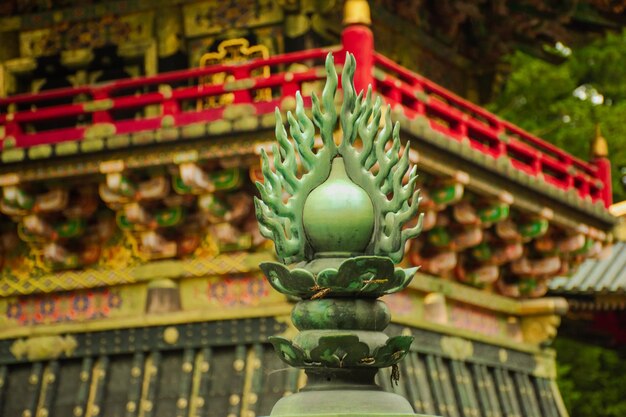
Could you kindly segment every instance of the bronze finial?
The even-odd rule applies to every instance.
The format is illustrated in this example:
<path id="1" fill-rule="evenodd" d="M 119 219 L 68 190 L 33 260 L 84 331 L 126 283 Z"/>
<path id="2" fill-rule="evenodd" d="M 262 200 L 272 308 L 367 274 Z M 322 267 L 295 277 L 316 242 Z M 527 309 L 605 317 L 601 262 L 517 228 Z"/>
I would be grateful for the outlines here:
<path id="1" fill-rule="evenodd" d="M 370 8 L 367 0 L 346 0 L 344 6 L 344 15 L 343 22 L 344 26 L 356 24 L 371 25 L 371 17 Z"/>
<path id="2" fill-rule="evenodd" d="M 599 122 L 596 125 L 596 133 L 591 145 L 591 157 L 595 158 L 608 157 L 608 145 L 606 139 L 602 136 Z"/>

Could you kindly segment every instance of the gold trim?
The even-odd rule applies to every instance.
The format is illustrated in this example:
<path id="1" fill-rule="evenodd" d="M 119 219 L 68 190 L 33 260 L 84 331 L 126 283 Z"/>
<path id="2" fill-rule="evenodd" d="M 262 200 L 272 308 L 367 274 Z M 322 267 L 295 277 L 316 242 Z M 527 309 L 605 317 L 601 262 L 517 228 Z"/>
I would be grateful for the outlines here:
<path id="1" fill-rule="evenodd" d="M 122 160 L 111 160 L 107 161 L 104 161 L 99 164 L 99 172 L 103 174 L 116 173 L 122 172 L 125 168 L 125 162 Z"/>
<path id="2" fill-rule="evenodd" d="M 217 52 L 211 52 L 203 54 L 200 58 L 199 67 L 205 67 L 209 65 L 225 63 L 237 63 L 256 58 L 260 58 L 265 59 L 269 58 L 269 50 L 266 46 L 261 44 L 250 46 L 248 40 L 244 38 L 236 38 L 223 41 L 217 46 Z M 232 74 L 221 72 L 205 76 L 199 79 L 201 85 L 212 84 L 223 84 L 225 91 L 244 90 L 252 88 L 255 84 L 254 80 L 248 79 L 235 80 Z M 197 100 L 197 109 L 211 108 L 225 106 L 233 103 L 234 99 L 234 93 L 227 93 L 220 95 L 201 98 Z M 271 89 L 267 88 L 263 88 L 254 93 L 254 101 L 267 101 L 271 99 Z M 258 76 L 269 77 L 270 73 L 270 66 L 263 66 L 251 72 L 250 76 Z"/>
<path id="3" fill-rule="evenodd" d="M 626 200 L 612 204 L 609 208 L 609 211 L 613 216 L 618 217 L 626 216 Z"/>
<path id="4" fill-rule="evenodd" d="M 111 123 L 97 123 L 87 127 L 84 132 L 83 136 L 85 140 L 92 140 L 114 135 L 116 132 L 116 126 Z"/>
<path id="5" fill-rule="evenodd" d="M 45 417 L 48 415 L 48 411 L 45 407 L 46 395 L 50 384 L 52 384 L 55 380 L 55 376 L 52 370 L 52 364 L 48 363 L 44 371 L 42 376 L 42 380 L 39 397 L 36 408 L 35 416 L 40 417 Z"/>
<path id="6" fill-rule="evenodd" d="M 524 316 L 528 316 L 550 314 L 563 315 L 567 313 L 568 309 L 568 304 L 566 299 L 558 297 L 547 297 L 538 299 L 522 300 L 520 302 L 520 315 Z"/>
<path id="7" fill-rule="evenodd" d="M 521 325 L 521 329 L 524 341 L 533 344 L 538 344 L 553 340 L 557 336 L 557 331 L 561 321 L 561 317 L 554 314 L 545 314 L 541 315 L 535 315 L 522 318 Z"/>
<path id="8" fill-rule="evenodd" d="M 14 295 L 25 295 L 35 293 L 43 293 L 128 284 L 133 284 L 151 280 L 156 276 L 162 279 L 176 279 L 188 277 L 218 275 L 253 272 L 258 271 L 258 263 L 274 259 L 273 255 L 268 252 L 249 253 L 243 252 L 233 252 L 219 255 L 213 258 L 201 258 L 181 260 L 172 260 L 156 261 L 124 268 L 108 269 L 89 269 L 74 271 L 67 271 L 46 275 L 34 280 L 28 275 L 19 277 L 15 280 L 4 283 L 0 282 L 0 297 L 6 297 Z"/>
<path id="9" fill-rule="evenodd" d="M 190 162 L 197 162 L 198 160 L 198 151 L 196 150 L 187 150 L 189 151 L 179 152 L 173 155 L 173 162 L 176 164 L 180 164 Z"/>
<path id="10" fill-rule="evenodd" d="M 138 417 L 145 417 L 145 412 L 150 411 L 147 406 L 149 402 L 147 399 L 149 393 L 149 389 L 152 381 L 153 373 L 153 359 L 151 354 L 145 359 L 144 366 L 144 371 L 143 375 L 142 388 L 139 401 L 137 402 L 140 404 Z"/>
<path id="11" fill-rule="evenodd" d="M 179 337 L 179 332 L 177 328 L 172 326 L 165 328 L 163 335 L 163 340 L 168 344 L 172 345 L 176 343 L 178 341 Z"/>
<path id="12" fill-rule="evenodd" d="M 241 400 L 241 404 L 240 417 L 247 417 L 249 409 L 250 404 L 254 404 L 256 400 L 252 401 L 254 393 L 251 392 L 253 379 L 256 368 L 256 363 L 258 360 L 255 353 L 254 346 L 250 346 L 248 350 L 246 361 L 246 368 L 244 377 L 243 392 L 243 397 Z M 232 402 L 231 400 L 231 405 L 237 405 Z"/>
<path id="13" fill-rule="evenodd" d="M 245 366 L 245 362 L 241 359 L 236 359 L 233 363 L 233 369 L 238 372 L 242 371 L 243 370 Z"/>
<path id="14" fill-rule="evenodd" d="M 553 380 L 557 377 L 556 356 L 553 350 L 544 350 L 537 353 L 533 356 L 535 361 L 535 367 L 532 371 L 532 375 L 539 378 L 543 378 Z"/>
<path id="15" fill-rule="evenodd" d="M 481 334 L 474 331 L 424 321 L 418 318 L 401 317 L 399 318 L 392 318 L 392 322 L 401 325 L 424 330 L 428 330 L 446 335 L 458 337 L 472 341 L 481 342 L 522 352 L 531 353 L 536 353 L 541 350 L 539 346 L 530 344 L 525 342 L 517 342 L 504 337 L 494 337 Z"/>
<path id="16" fill-rule="evenodd" d="M 520 302 L 501 295 L 485 293 L 484 291 L 478 290 L 459 283 L 444 280 L 418 272 L 409 285 L 409 290 L 415 290 L 426 293 L 440 293 L 445 294 L 446 298 L 452 300 L 462 302 L 470 305 L 487 309 L 491 311 L 516 315 L 520 314 Z"/>
<path id="17" fill-rule="evenodd" d="M 52 338 L 51 334 L 62 334 L 112 330 L 123 328 L 140 328 L 148 326 L 172 326 L 185 323 L 237 319 L 268 317 L 275 317 L 279 320 L 290 315 L 292 306 L 287 302 L 278 302 L 274 304 L 244 307 L 235 309 L 222 309 L 218 308 L 186 310 L 171 313 L 167 315 L 138 315 L 89 321 L 82 323 L 61 323 L 50 325 L 16 327 L 0 330 L 0 339 L 43 336 Z M 409 297 L 419 300 L 431 291 L 438 291 L 449 294 L 449 299 L 474 305 L 497 313 L 524 318 L 520 301 L 515 301 L 463 287 L 432 278 L 425 277 L 418 274 L 409 288 Z M 479 335 L 474 332 L 442 324 L 428 322 L 417 316 L 396 316 L 394 322 L 462 337 L 472 340 L 487 341 L 494 344 L 524 351 L 536 351 L 537 346 L 529 343 L 519 343 L 508 339 L 504 336 Z M 532 312 L 536 314 L 544 310 L 534 310 L 523 312 L 527 314 Z"/>
<path id="18" fill-rule="evenodd" d="M 440 346 L 444 354 L 448 355 L 451 359 L 463 361 L 473 356 L 473 343 L 470 341 L 462 338 L 451 336 L 443 336 L 440 341 Z"/>
<path id="19" fill-rule="evenodd" d="M 5 80 L 5 78 L 9 78 L 5 76 L 5 69 L 4 65 L 0 64 L 0 97 L 5 98 L 8 94 L 8 80 Z"/>
<path id="20" fill-rule="evenodd" d="M 596 124 L 595 136 L 591 144 L 591 158 L 603 158 L 607 157 L 609 153 L 607 141 L 601 134 L 600 124 Z"/>
<path id="21" fill-rule="evenodd" d="M 102 100 L 97 100 L 84 103 L 82 107 L 84 112 L 90 112 L 105 111 L 113 108 L 113 104 L 114 104 L 112 99 L 100 99 Z"/>
<path id="22" fill-rule="evenodd" d="M 102 368 L 104 361 L 102 358 L 99 358 L 92 368 L 92 375 L 90 384 L 88 397 L 84 417 L 95 417 L 99 412 L 99 406 L 95 404 L 97 391 L 99 383 L 103 378 L 106 371 Z"/>
<path id="23" fill-rule="evenodd" d="M 196 417 L 197 413 L 197 408 L 202 406 L 203 404 L 202 398 L 199 397 L 200 384 L 203 371 L 201 368 L 201 364 L 204 363 L 205 358 L 202 350 L 197 352 L 194 362 L 194 372 L 192 378 L 192 382 L 191 391 L 189 395 L 189 417 Z"/>
<path id="24" fill-rule="evenodd" d="M 267 144 L 267 135 L 263 136 L 260 132 L 238 132 L 238 140 L 234 142 L 231 140 L 216 138 L 209 143 L 205 141 L 200 144 L 190 143 L 183 143 L 171 144 L 168 148 L 159 150 L 150 148 L 142 149 L 140 153 L 133 149 L 117 152 L 113 158 L 125 160 L 126 169 L 143 169 L 148 167 L 165 165 L 173 163 L 173 155 L 185 150 L 197 150 L 199 154 L 199 159 L 213 161 L 231 157 L 242 158 L 255 155 L 255 149 L 262 144 Z M 80 175 L 98 174 L 101 156 L 85 155 L 80 160 L 79 164 L 74 161 L 55 160 L 44 167 L 40 166 L 34 167 L 24 167 L 18 171 L 23 182 L 69 178 L 74 178 Z M 20 147 L 11 151 L 24 151 Z M 5 150 L 2 155 L 6 154 L 9 150 Z"/>
<path id="25" fill-rule="evenodd" d="M 371 14 L 369 5 L 367 0 L 346 0 L 344 7 L 343 18 L 343 22 L 342 22 L 345 26 L 354 24 L 371 25 Z"/>

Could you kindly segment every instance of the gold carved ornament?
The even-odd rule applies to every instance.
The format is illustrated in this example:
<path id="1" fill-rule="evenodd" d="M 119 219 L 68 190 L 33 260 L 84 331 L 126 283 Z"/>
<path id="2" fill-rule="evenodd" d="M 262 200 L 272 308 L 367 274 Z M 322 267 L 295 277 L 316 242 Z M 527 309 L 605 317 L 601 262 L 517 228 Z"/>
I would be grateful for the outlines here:
<path id="1" fill-rule="evenodd" d="M 203 54 L 200 59 L 199 66 L 203 67 L 220 64 L 229 64 L 240 63 L 259 58 L 264 59 L 269 58 L 269 51 L 267 47 L 263 45 L 257 45 L 249 46 L 249 42 L 243 38 L 225 40 L 218 45 L 218 51 Z M 198 99 L 197 104 L 197 110 L 220 107 L 225 106 L 234 102 L 234 93 L 227 93 L 217 96 L 212 96 Z M 204 85 L 227 84 L 235 84 L 235 77 L 231 74 L 224 72 L 219 72 L 199 78 L 199 88 Z M 271 98 L 271 89 L 266 88 L 255 91 L 253 101 L 269 101 Z M 270 66 L 263 66 L 252 71 L 249 75 L 251 77 L 261 76 L 266 77 L 270 76 Z"/>
<path id="2" fill-rule="evenodd" d="M 68 357 L 72 355 L 78 345 L 77 340 L 72 336 L 68 335 L 66 336 L 41 336 L 24 339 L 19 339 L 14 342 L 10 348 L 10 350 L 14 357 L 18 359 L 26 358 L 31 361 L 53 359 L 60 357 L 63 354 Z"/>

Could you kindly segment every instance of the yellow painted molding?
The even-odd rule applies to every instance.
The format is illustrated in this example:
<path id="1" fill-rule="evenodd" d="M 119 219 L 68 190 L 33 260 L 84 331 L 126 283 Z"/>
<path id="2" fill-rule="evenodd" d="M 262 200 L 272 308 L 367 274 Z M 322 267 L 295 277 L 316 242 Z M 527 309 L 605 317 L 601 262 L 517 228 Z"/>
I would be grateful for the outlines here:
<path id="1" fill-rule="evenodd" d="M 290 316 L 293 305 L 287 301 L 275 304 L 250 307 L 241 307 L 234 309 L 218 309 L 171 312 L 166 315 L 146 315 L 135 317 L 122 317 L 105 319 L 87 322 L 61 323 L 57 324 L 28 326 L 0 330 L 0 339 L 55 337 L 59 335 L 77 333 L 113 330 L 125 328 L 137 328 L 155 326 L 172 326 L 185 323 L 221 321 L 250 318 L 273 317 L 284 318 Z M 429 322 L 413 317 L 396 317 L 391 321 L 397 324 L 431 331 L 463 339 L 491 344 L 519 351 L 533 353 L 540 352 L 538 345 L 517 342 L 507 338 L 483 335 L 474 331 L 457 328 L 447 325 Z M 278 321 L 284 322 L 284 319 Z"/>
<path id="2" fill-rule="evenodd" d="M 521 302 L 510 298 L 470 287 L 466 285 L 443 279 L 429 276 L 418 272 L 409 285 L 409 289 L 427 293 L 441 293 L 448 299 L 488 310 L 514 315 L 521 315 Z"/>
<path id="3" fill-rule="evenodd" d="M 519 301 L 520 305 L 520 315 L 524 316 L 528 316 L 552 314 L 561 316 L 567 313 L 568 309 L 568 304 L 566 299 L 558 297 L 545 297 L 541 298 Z"/>
<path id="4" fill-rule="evenodd" d="M 90 321 L 80 323 L 76 322 L 28 326 L 6 329 L 0 329 L 0 339 L 25 338 L 40 336 L 51 336 L 55 335 L 88 332 L 113 330 L 127 328 L 135 328 L 157 326 L 168 326 L 189 323 L 210 321 L 220 321 L 251 318 L 282 316 L 291 314 L 292 305 L 286 302 L 284 304 L 266 305 L 256 307 L 243 307 L 235 309 L 218 309 L 171 312 L 166 315 L 145 315 L 134 317 L 121 317 Z"/>
<path id="5" fill-rule="evenodd" d="M 470 341 L 474 341 L 504 347 L 513 350 L 529 353 L 535 353 L 540 351 L 539 346 L 530 344 L 523 342 L 518 342 L 509 338 L 488 336 L 478 333 L 474 331 L 457 328 L 441 324 L 429 322 L 408 317 L 398 317 L 392 319 L 392 322 L 401 325 L 417 328 L 455 337 L 459 337 Z"/>
<path id="6" fill-rule="evenodd" d="M 178 279 L 182 278 L 246 273 L 259 271 L 259 263 L 275 260 L 274 255 L 269 252 L 257 252 L 253 253 L 241 252 L 231 252 L 218 255 L 213 258 L 200 258 L 180 260 L 165 260 L 151 262 L 127 268 L 107 269 L 89 269 L 74 271 L 65 271 L 40 277 L 36 280 L 32 280 L 29 276 L 25 276 L 7 286 L 0 285 L 0 298 L 13 296 L 76 290 L 101 287 L 107 287 L 144 282 L 156 279 Z"/>

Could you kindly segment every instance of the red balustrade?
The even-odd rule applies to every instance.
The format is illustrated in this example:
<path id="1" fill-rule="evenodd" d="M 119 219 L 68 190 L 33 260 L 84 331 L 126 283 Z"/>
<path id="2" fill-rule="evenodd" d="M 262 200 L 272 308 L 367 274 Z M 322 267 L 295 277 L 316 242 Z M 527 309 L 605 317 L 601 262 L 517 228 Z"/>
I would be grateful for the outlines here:
<path id="1" fill-rule="evenodd" d="M 444 134 L 454 140 L 468 142 L 471 147 L 496 158 L 507 157 L 513 167 L 533 177 L 540 177 L 548 183 L 563 190 L 575 189 L 580 197 L 603 202 L 607 208 L 611 203 L 610 168 L 606 168 L 607 161 L 602 158 L 594 163 L 585 162 L 551 144 L 544 141 L 515 125 L 499 118 L 486 110 L 456 95 L 427 79 L 401 66 L 380 54 L 374 53 L 374 64 L 377 75 L 376 83 L 377 89 L 391 104 L 398 104 L 402 106 L 409 117 L 426 116 L 429 120 L 431 128 Z"/>
<path id="2" fill-rule="evenodd" d="M 431 128 L 444 134 L 448 139 L 468 143 L 471 147 L 496 159 L 506 157 L 514 168 L 530 176 L 543 178 L 547 183 L 564 190 L 576 189 L 580 197 L 610 204 L 610 168 L 605 160 L 588 163 L 577 158 L 458 96 L 417 74 L 374 52 L 370 46 L 372 35 L 368 28 L 353 26 L 344 30 L 343 47 L 321 48 L 257 59 L 241 64 L 223 64 L 164 73 L 148 77 L 138 77 L 93 85 L 47 91 L 35 94 L 22 94 L 0 99 L 0 108 L 29 108 L 0 115 L 0 125 L 6 130 L 2 146 L 26 147 L 84 139 L 90 127 L 99 124 L 108 124 L 112 134 L 127 134 L 162 128 L 164 117 L 169 117 L 168 126 L 176 127 L 221 119 L 227 105 L 199 109 L 195 104 L 200 100 L 232 93 L 232 104 L 252 104 L 257 115 L 269 113 L 286 97 L 294 97 L 304 84 L 323 80 L 326 76 L 322 70 L 326 54 L 330 51 L 337 51 L 337 63 L 342 64 L 345 57 L 344 50 L 354 51 L 359 65 L 355 78 L 358 89 L 368 83 L 392 105 L 401 105 L 408 117 L 426 116 Z M 234 81 L 218 84 L 204 84 L 203 79 L 217 73 L 225 73 Z M 249 76 L 260 67 L 270 67 L 271 76 Z M 256 100 L 254 92 L 263 89 L 271 91 L 271 98 Z M 38 128 L 43 123 L 52 124 L 70 120 L 69 127 Z M 291 64 L 305 64 L 305 69 L 299 72 L 289 72 Z M 45 105 L 52 100 L 61 100 L 71 104 Z M 156 113 L 145 110 L 151 107 L 161 109 Z M 370 76 L 375 68 L 376 78 Z M 34 126 L 37 131 L 29 132 Z"/>
<path id="3" fill-rule="evenodd" d="M 304 83 L 324 80 L 324 74 L 314 67 L 322 67 L 327 53 L 334 49 L 320 48 L 254 60 L 241 64 L 223 64 L 159 74 L 154 76 L 132 78 L 88 86 L 47 91 L 35 94 L 22 94 L 0 99 L 0 107 L 21 106 L 27 105 L 30 109 L 0 115 L 0 125 L 5 127 L 4 148 L 8 138 L 13 147 L 25 147 L 84 139 L 86 129 L 94 124 L 105 123 L 112 125 L 112 134 L 125 134 L 160 128 L 164 116 L 170 116 L 174 127 L 220 119 L 226 106 L 197 110 L 195 102 L 186 109 L 180 103 L 233 94 L 232 104 L 250 104 L 254 106 L 257 114 L 271 113 L 283 98 L 295 96 L 295 92 L 302 89 Z M 37 123 L 64 120 L 76 120 L 75 126 L 40 130 L 28 134 L 26 127 Z M 219 84 L 203 84 L 201 78 L 224 72 L 235 80 Z M 252 92 L 261 89 L 276 90 L 269 101 L 254 101 Z M 272 75 L 268 77 L 248 75 L 259 67 L 270 67 Z M 312 69 L 291 73 L 288 66 L 297 63 L 305 63 Z M 150 106 L 162 106 L 159 116 L 147 116 L 150 112 L 143 111 Z M 51 100 L 61 100 L 75 103 L 36 107 Z M 131 117 L 126 119 L 114 116 L 121 111 L 130 111 Z M 183 87 L 163 88 L 163 86 L 180 85 Z M 88 101 L 81 102 L 86 96 Z"/>

